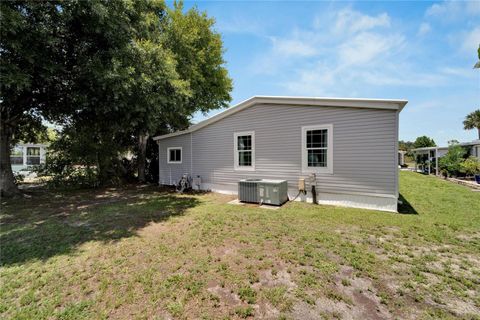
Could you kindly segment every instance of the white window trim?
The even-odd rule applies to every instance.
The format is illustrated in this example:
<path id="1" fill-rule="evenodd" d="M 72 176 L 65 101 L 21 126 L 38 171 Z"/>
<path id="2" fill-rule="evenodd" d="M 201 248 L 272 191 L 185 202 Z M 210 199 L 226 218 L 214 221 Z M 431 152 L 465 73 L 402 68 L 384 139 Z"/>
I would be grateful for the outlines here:
<path id="1" fill-rule="evenodd" d="M 167 163 L 170 164 L 182 164 L 183 158 L 183 152 L 182 147 L 168 147 L 167 150 Z M 181 160 L 179 161 L 170 161 L 170 150 L 180 150 L 181 158 Z"/>
<path id="2" fill-rule="evenodd" d="M 255 131 L 246 131 L 242 132 L 234 132 L 234 170 L 239 171 L 255 171 Z M 252 165 L 250 166 L 239 166 L 238 163 L 239 159 L 238 154 L 238 137 L 241 136 L 245 136 L 247 135 L 251 135 L 252 145 Z"/>
<path id="3" fill-rule="evenodd" d="M 328 174 L 333 174 L 333 124 L 326 124 L 322 125 L 302 126 L 301 148 L 302 156 L 302 172 L 305 173 Z M 327 167 L 308 167 L 308 153 L 306 145 L 306 132 L 310 130 L 321 130 L 323 129 L 327 129 L 327 145 Z"/>

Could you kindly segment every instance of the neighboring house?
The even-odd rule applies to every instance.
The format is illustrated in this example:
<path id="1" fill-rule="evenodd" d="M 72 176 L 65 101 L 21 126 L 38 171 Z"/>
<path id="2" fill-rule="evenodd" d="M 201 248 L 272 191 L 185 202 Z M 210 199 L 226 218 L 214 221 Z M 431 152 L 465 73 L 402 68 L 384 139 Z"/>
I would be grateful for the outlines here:
<path id="1" fill-rule="evenodd" d="M 263 97 L 253 97 L 211 118 L 194 125 L 183 131 L 155 137 L 159 147 L 159 184 L 174 185 L 184 173 L 201 181 L 199 188 L 225 193 L 237 194 L 237 181 L 246 178 L 283 179 L 288 181 L 289 195 L 293 199 L 298 193 L 298 178 L 312 178 L 313 172 L 316 176 L 315 184 L 319 203 L 331 204 L 393 211 L 397 211 L 398 187 L 398 133 L 399 113 L 406 104 L 406 100 L 359 99 L 337 98 Z M 312 198 L 309 184 L 307 198 Z"/>
<path id="2" fill-rule="evenodd" d="M 439 175 L 438 163 L 437 159 L 443 157 L 448 151 L 449 146 L 445 146 L 441 147 L 427 147 L 412 149 L 415 161 L 416 170 L 420 170 L 429 174 L 434 174 Z M 468 155 L 480 159 L 480 139 L 469 142 L 459 143 L 459 145 L 467 149 Z"/>
<path id="3" fill-rule="evenodd" d="M 46 152 L 47 144 L 20 143 L 19 143 L 12 149 L 10 158 L 11 162 L 12 170 L 15 173 L 23 173 L 27 174 L 31 171 L 32 167 L 45 163 Z"/>

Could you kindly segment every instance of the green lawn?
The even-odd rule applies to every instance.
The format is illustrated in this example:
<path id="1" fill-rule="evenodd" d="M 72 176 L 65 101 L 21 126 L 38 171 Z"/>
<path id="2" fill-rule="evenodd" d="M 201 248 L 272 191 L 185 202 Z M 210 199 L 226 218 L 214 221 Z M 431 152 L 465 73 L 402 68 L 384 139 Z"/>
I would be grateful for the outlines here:
<path id="1" fill-rule="evenodd" d="M 30 199 L 2 204 L 1 220 L 0 317 L 4 319 L 145 319 L 183 318 L 192 319 L 261 318 L 274 319 L 369 318 L 429 319 L 448 318 L 479 319 L 480 309 L 480 193 L 439 179 L 410 172 L 401 172 L 402 214 L 297 203 L 289 203 L 278 211 L 226 204 L 232 197 L 215 194 L 177 195 L 153 187 L 81 191 L 58 193 L 36 190 Z"/>

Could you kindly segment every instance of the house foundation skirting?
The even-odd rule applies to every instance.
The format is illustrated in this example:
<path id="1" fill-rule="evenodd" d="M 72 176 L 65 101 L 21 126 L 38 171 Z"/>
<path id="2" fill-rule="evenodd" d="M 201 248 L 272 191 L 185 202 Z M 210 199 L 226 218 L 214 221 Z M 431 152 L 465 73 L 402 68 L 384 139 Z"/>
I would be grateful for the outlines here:
<path id="1" fill-rule="evenodd" d="M 320 192 L 317 193 L 317 200 L 319 204 L 332 205 L 337 206 L 358 208 L 393 212 L 397 212 L 397 205 L 398 201 L 396 197 L 392 195 L 378 195 L 380 196 L 373 195 L 359 194 L 337 193 Z M 202 183 L 201 188 L 203 190 L 208 190 L 219 193 L 225 194 L 236 195 L 237 193 L 237 186 L 228 185 L 212 184 Z M 312 202 L 312 198 L 310 193 L 307 193 L 306 197 L 301 195 L 296 198 L 296 201 Z M 289 195 L 289 199 L 293 199 L 297 194 L 299 190 L 290 189 L 288 193 Z"/>
<path id="2" fill-rule="evenodd" d="M 330 205 L 365 209 L 385 211 L 392 212 L 397 212 L 397 204 L 398 200 L 394 197 L 380 197 L 367 195 L 349 194 L 342 194 L 319 192 L 317 195 L 317 200 L 318 204 Z M 312 197 L 308 195 L 302 199 L 303 198 L 299 197 L 295 201 L 301 201 L 312 202 Z"/>

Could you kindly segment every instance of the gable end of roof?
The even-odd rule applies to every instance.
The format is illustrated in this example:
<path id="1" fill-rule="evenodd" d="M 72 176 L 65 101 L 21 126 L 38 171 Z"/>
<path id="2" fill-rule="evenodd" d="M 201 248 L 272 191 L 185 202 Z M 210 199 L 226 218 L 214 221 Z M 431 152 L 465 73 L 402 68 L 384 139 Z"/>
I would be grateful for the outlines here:
<path id="1" fill-rule="evenodd" d="M 243 110 L 254 105 L 263 104 L 273 104 L 299 106 L 312 106 L 335 107 L 358 108 L 395 110 L 400 112 L 409 100 L 385 99 L 346 98 L 332 98 L 326 97 L 322 98 L 312 97 L 297 97 L 275 96 L 254 96 L 212 117 L 191 126 L 188 129 L 154 137 L 153 140 L 160 140 L 176 136 L 193 132 L 233 114 Z"/>

